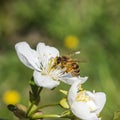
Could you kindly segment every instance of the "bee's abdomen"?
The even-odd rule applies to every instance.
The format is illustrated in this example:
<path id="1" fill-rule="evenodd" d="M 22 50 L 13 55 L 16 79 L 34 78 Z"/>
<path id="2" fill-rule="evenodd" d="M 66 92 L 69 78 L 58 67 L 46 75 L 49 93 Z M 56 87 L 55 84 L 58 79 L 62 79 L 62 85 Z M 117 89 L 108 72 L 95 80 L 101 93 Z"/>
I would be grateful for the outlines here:
<path id="1" fill-rule="evenodd" d="M 79 67 L 80 66 L 76 63 L 72 63 L 72 68 L 74 69 L 78 69 Z"/>
<path id="2" fill-rule="evenodd" d="M 79 76 L 80 74 L 80 69 L 78 69 L 73 71 L 72 70 L 72 75 L 75 76 Z"/>
<path id="3" fill-rule="evenodd" d="M 67 73 L 71 73 L 71 75 L 75 77 L 75 76 L 79 76 L 80 75 L 80 71 L 79 66 L 78 64 L 73 62 L 73 63 L 67 65 L 66 67 L 66 71 Z"/>

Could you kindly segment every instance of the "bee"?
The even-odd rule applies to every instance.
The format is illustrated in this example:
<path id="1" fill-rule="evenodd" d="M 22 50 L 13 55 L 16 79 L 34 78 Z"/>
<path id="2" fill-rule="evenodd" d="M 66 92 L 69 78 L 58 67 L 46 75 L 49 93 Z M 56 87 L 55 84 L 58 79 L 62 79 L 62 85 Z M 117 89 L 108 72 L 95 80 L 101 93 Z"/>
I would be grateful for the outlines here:
<path id="1" fill-rule="evenodd" d="M 72 58 L 68 56 L 58 56 L 60 57 L 56 57 L 54 60 L 54 64 L 53 67 L 55 68 L 60 67 L 65 71 L 63 72 L 69 73 L 73 76 L 76 77 L 80 75 L 80 69 L 78 63 L 80 61 L 74 60 Z M 75 54 L 79 54 L 81 52 L 75 52 Z"/>

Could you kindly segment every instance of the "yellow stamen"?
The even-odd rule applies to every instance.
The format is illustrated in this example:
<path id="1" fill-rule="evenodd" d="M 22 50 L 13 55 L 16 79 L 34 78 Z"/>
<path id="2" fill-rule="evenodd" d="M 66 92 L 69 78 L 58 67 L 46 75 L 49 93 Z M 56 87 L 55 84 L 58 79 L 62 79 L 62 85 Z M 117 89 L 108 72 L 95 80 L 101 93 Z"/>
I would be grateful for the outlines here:
<path id="1" fill-rule="evenodd" d="M 78 89 L 81 91 L 83 90 L 82 85 L 80 85 Z"/>
<path id="2" fill-rule="evenodd" d="M 87 102 L 93 99 L 89 96 L 87 95 L 86 94 L 86 90 L 82 90 L 84 91 L 81 91 L 77 94 L 76 101 Z"/>
<path id="3" fill-rule="evenodd" d="M 91 107 L 89 108 L 91 112 L 92 111 L 95 110 Z"/>

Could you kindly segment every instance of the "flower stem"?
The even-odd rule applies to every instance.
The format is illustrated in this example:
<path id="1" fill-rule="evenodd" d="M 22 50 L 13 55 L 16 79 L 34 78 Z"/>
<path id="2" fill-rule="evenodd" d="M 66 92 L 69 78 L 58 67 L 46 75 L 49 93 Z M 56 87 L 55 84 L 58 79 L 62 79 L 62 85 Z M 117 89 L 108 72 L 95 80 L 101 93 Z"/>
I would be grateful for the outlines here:
<path id="1" fill-rule="evenodd" d="M 34 102 L 32 102 L 29 107 L 26 114 L 28 117 L 31 110 L 34 105 Z"/>
<path id="2" fill-rule="evenodd" d="M 62 116 L 55 114 L 43 114 L 41 115 L 35 115 L 31 118 L 34 120 L 35 119 L 48 118 L 60 118 Z"/>
<path id="3" fill-rule="evenodd" d="M 34 114 L 35 113 L 40 109 L 48 107 L 56 106 L 60 104 L 56 103 L 53 103 L 55 104 L 50 104 L 39 106 L 35 109 L 32 111 L 30 115 Z"/>

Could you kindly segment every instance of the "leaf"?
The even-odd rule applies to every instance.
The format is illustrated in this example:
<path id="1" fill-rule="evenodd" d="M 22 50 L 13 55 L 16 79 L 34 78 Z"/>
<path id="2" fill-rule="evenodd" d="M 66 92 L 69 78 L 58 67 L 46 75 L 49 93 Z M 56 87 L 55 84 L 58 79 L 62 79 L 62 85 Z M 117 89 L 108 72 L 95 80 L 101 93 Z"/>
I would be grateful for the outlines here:
<path id="1" fill-rule="evenodd" d="M 29 91 L 29 98 L 32 104 L 33 101 L 37 106 L 39 104 L 40 100 L 40 92 L 42 91 L 42 87 L 38 87 L 34 82 L 34 81 L 33 77 L 32 77 L 29 83 L 31 87 L 31 91 Z"/>
<path id="2" fill-rule="evenodd" d="M 23 105 L 19 104 L 15 105 L 10 104 L 7 106 L 10 111 L 14 113 L 15 116 L 21 119 L 26 118 L 26 114 L 27 108 Z"/>
<path id="3" fill-rule="evenodd" d="M 33 77 L 32 77 L 29 83 L 31 87 L 33 95 L 34 94 L 36 94 L 38 90 L 39 87 L 34 83 L 34 81 Z"/>

